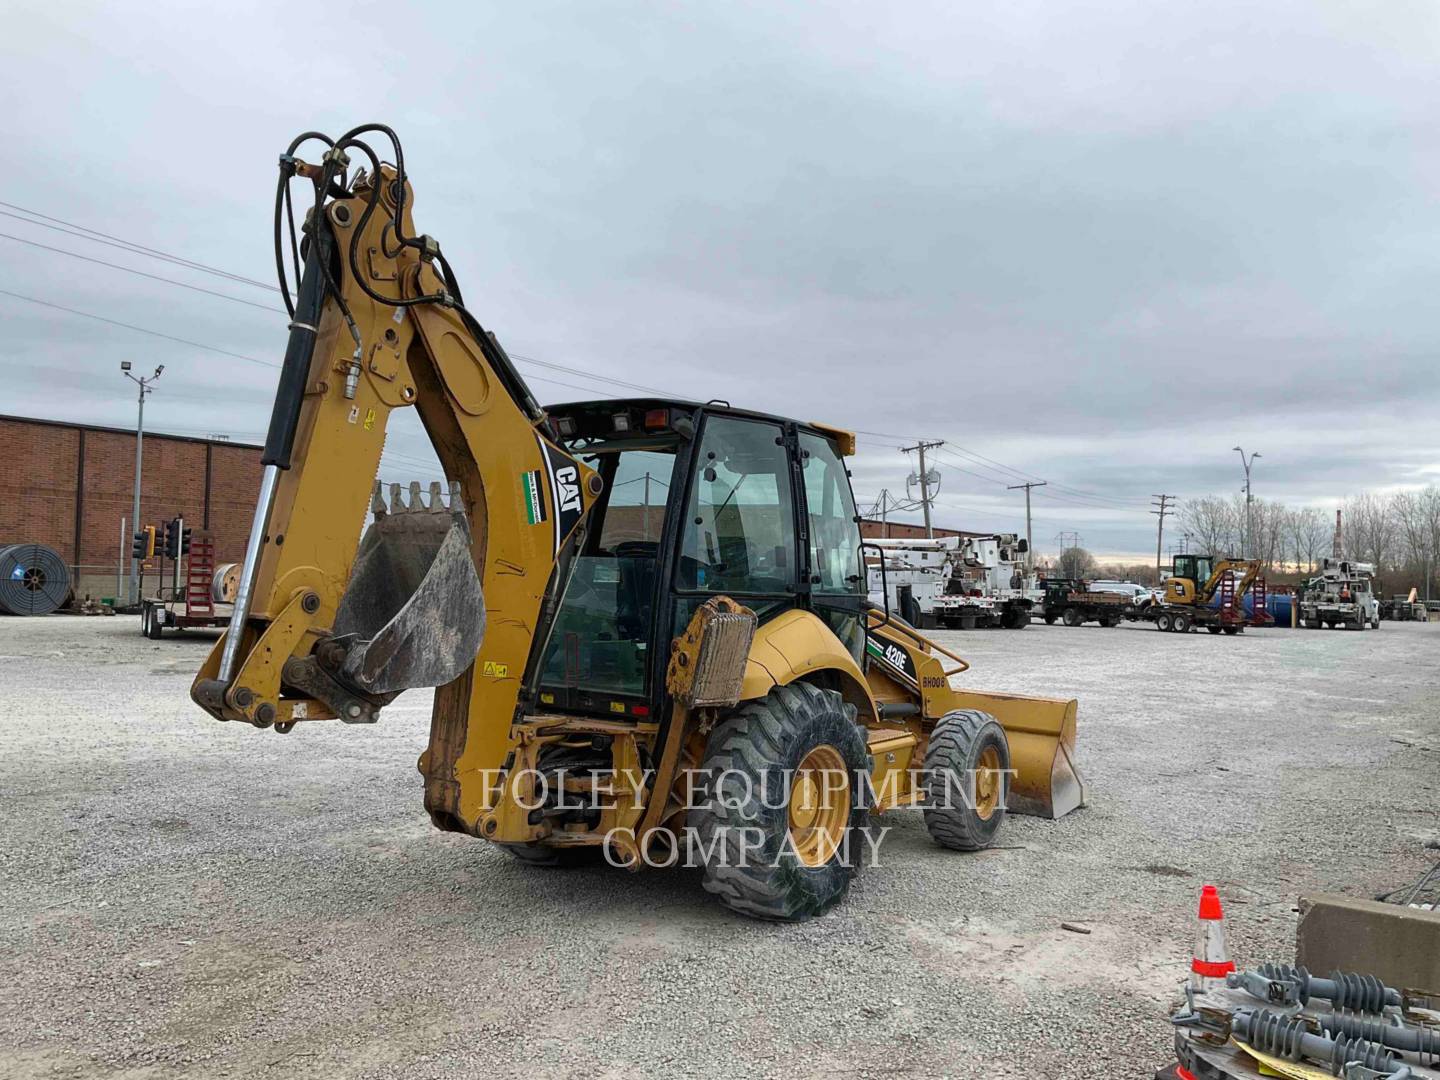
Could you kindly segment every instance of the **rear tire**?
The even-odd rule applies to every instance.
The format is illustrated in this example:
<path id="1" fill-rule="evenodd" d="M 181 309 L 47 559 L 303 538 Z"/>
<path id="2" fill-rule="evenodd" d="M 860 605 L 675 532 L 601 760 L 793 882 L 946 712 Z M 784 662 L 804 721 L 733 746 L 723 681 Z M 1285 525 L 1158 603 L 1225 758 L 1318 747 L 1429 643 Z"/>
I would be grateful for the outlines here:
<path id="1" fill-rule="evenodd" d="M 161 639 L 163 631 L 163 626 L 159 621 L 157 613 L 153 605 L 145 608 L 144 623 L 145 636 L 153 641 Z"/>
<path id="2" fill-rule="evenodd" d="M 1173 618 L 1171 614 L 1167 612 L 1160 612 L 1155 619 L 1157 629 L 1163 631 L 1168 632 L 1173 629 Z"/>
<path id="3" fill-rule="evenodd" d="M 926 827 L 935 843 L 954 850 L 972 851 L 990 847 L 1004 819 L 1009 788 L 1010 753 L 1004 729 L 992 715 L 978 710 L 958 710 L 945 714 L 932 731 L 924 759 L 926 798 L 922 808 Z"/>
<path id="4" fill-rule="evenodd" d="M 1230 635 L 1236 635 L 1240 633 L 1242 628 L 1238 626 L 1227 626 L 1223 628 L 1225 634 Z"/>
<path id="5" fill-rule="evenodd" d="M 1076 627 L 1081 625 L 1083 621 L 1082 614 L 1076 608 L 1068 607 L 1063 612 L 1062 618 L 1065 625 L 1071 627 Z"/>
<path id="6" fill-rule="evenodd" d="M 1184 612 L 1174 614 L 1172 627 L 1175 632 L 1180 633 L 1188 633 L 1192 625 L 1190 616 Z"/>
<path id="7" fill-rule="evenodd" d="M 1220 626 L 1207 626 L 1206 629 L 1211 635 L 1219 635 L 1224 628 Z"/>
<path id="8" fill-rule="evenodd" d="M 765 698 L 745 703 L 711 732 L 701 770 L 709 787 L 688 817 L 705 857 L 704 887 L 733 910 L 756 918 L 795 922 L 826 913 L 844 898 L 859 867 L 871 761 L 865 736 L 855 720 L 856 710 L 837 694 L 802 682 L 774 689 Z M 815 820 L 838 813 L 838 841 L 824 858 L 827 844 L 807 860 L 807 836 L 819 832 L 796 825 L 803 762 L 814 761 L 813 753 L 822 758 L 838 754 L 848 782 L 848 809 L 824 806 Z"/>

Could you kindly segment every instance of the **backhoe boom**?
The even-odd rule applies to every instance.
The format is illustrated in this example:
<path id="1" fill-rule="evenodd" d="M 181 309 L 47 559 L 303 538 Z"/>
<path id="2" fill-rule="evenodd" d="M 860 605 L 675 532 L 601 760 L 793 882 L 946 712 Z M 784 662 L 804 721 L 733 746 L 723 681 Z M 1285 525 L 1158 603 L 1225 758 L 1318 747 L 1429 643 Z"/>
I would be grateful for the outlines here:
<path id="1" fill-rule="evenodd" d="M 433 239 L 413 236 L 409 187 L 399 167 L 381 166 L 355 130 L 327 150 L 320 167 L 283 156 L 282 183 L 293 175 L 312 179 L 317 195 L 305 229 L 304 269 L 264 454 L 262 484 L 231 626 L 198 675 L 191 696 L 214 716 L 287 731 L 296 721 L 336 717 L 352 722 L 374 722 L 380 708 L 406 687 L 437 685 L 430 749 L 422 760 L 428 807 L 440 825 L 470 829 L 482 810 L 483 785 L 470 785 L 471 805 L 462 805 L 458 773 L 499 768 L 554 574 L 600 490 L 600 477 L 553 442 L 546 419 L 496 340 L 465 311 Z M 374 483 L 391 413 L 415 406 L 450 483 L 383 496 Z M 347 177 L 348 153 L 369 156 L 373 168 Z M 377 518 L 362 547 L 359 533 L 369 509 Z"/>

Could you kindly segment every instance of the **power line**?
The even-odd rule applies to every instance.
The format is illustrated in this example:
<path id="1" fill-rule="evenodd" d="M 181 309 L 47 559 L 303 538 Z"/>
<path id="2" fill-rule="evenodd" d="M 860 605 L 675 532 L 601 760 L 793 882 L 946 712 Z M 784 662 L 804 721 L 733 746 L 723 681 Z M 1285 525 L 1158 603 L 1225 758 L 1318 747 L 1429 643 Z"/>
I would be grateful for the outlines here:
<path id="1" fill-rule="evenodd" d="M 280 364 L 244 355 L 232 351 L 136 325 L 0 288 L 0 294 L 88 319 L 109 324 L 144 334 L 267 367 L 276 369 L 280 368 Z M 529 376 L 532 380 L 562 386 L 592 395 L 597 391 L 593 388 L 531 373 Z M 612 381 L 603 376 L 595 376 L 576 371 L 580 376 L 597 381 Z M 545 365 L 553 369 L 558 365 Z M 526 358 L 527 363 L 537 362 Z"/>
<path id="2" fill-rule="evenodd" d="M 88 227 L 0 200 L 0 205 L 21 211 L 21 215 L 0 210 L 1 215 L 98 243 L 169 262 L 276 293 L 281 291 L 277 286 L 243 276 L 102 232 Z"/>
<path id="3" fill-rule="evenodd" d="M 281 365 L 224 349 L 101 316 L 95 314 L 53 303 L 0 288 L 0 294 L 96 321 L 105 323 L 181 344 L 271 368 L 279 368 Z"/>
<path id="4" fill-rule="evenodd" d="M 261 304 L 187 283 L 151 274 L 129 267 L 97 259 L 6 233 L 0 233 L 0 237 L 109 268 L 122 271 L 152 280 L 206 294 L 265 311 L 273 312 L 283 315 L 287 314 L 283 309 Z"/>

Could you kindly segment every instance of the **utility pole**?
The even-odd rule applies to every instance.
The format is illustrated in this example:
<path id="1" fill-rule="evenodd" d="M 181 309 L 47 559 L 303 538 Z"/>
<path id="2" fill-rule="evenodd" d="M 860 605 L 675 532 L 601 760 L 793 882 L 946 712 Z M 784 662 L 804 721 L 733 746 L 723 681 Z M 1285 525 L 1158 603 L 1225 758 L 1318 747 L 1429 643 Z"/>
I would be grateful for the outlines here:
<path id="1" fill-rule="evenodd" d="M 1159 508 L 1149 511 L 1158 516 L 1157 534 L 1156 577 L 1157 586 L 1161 579 L 1162 548 L 1163 542 L 1163 524 L 1166 516 L 1172 509 L 1172 502 L 1176 496 L 1165 494 L 1152 495 L 1152 502 Z"/>
<path id="2" fill-rule="evenodd" d="M 651 475 L 648 470 L 644 475 L 643 518 L 642 516 L 644 537 L 648 540 L 651 536 L 650 527 L 650 485 Z"/>
<path id="3" fill-rule="evenodd" d="M 931 501 L 929 482 L 929 475 L 926 468 L 925 453 L 927 449 L 937 448 L 944 445 L 944 440 L 927 441 L 922 439 L 914 446 L 900 448 L 905 452 L 918 451 L 918 482 L 920 487 L 924 521 L 927 539 L 933 537 L 931 518 Z"/>
<path id="4" fill-rule="evenodd" d="M 1254 541 L 1253 536 L 1251 474 L 1251 467 L 1255 459 L 1262 455 L 1258 452 L 1254 452 L 1249 455 L 1248 460 L 1244 450 L 1238 445 L 1232 448 L 1241 454 L 1245 477 L 1245 487 L 1246 507 L 1244 527 L 1244 534 L 1242 538 L 1241 553 L 1242 558 L 1254 557 L 1247 552 L 1247 547 L 1253 547 Z"/>
<path id="5" fill-rule="evenodd" d="M 1039 481 L 1007 486 L 1007 490 L 1025 489 L 1026 514 L 1027 570 L 1033 572 L 1034 563 L 1031 510 L 1031 489 L 1035 487 L 1046 486 L 1047 482 Z"/>
<path id="6" fill-rule="evenodd" d="M 139 387 L 132 517 L 135 529 L 139 529 L 141 506 L 143 448 L 143 413 L 145 398 L 152 390 L 152 384 L 163 374 L 164 364 L 158 365 L 153 375 L 147 378 L 138 378 L 131 373 L 132 362 L 121 361 L 121 372 Z M 129 603 L 133 606 L 139 603 L 140 589 L 139 575 L 140 571 L 140 561 L 132 556 L 131 563 Z"/>

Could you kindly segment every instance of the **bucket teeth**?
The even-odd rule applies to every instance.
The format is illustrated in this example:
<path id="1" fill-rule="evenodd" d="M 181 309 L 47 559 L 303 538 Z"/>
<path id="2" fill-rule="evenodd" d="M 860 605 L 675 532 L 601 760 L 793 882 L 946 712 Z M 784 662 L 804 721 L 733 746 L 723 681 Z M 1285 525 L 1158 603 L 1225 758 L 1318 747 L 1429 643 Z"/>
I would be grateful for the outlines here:
<path id="1" fill-rule="evenodd" d="M 464 509 L 458 482 L 452 481 L 445 485 L 438 481 L 430 481 L 427 494 L 419 482 L 414 480 L 408 484 L 408 500 L 405 488 L 397 483 L 390 483 L 388 506 L 384 490 L 386 485 L 377 481 L 374 486 L 370 508 L 374 518 L 378 520 L 390 514 L 427 513 L 460 513 Z"/>

